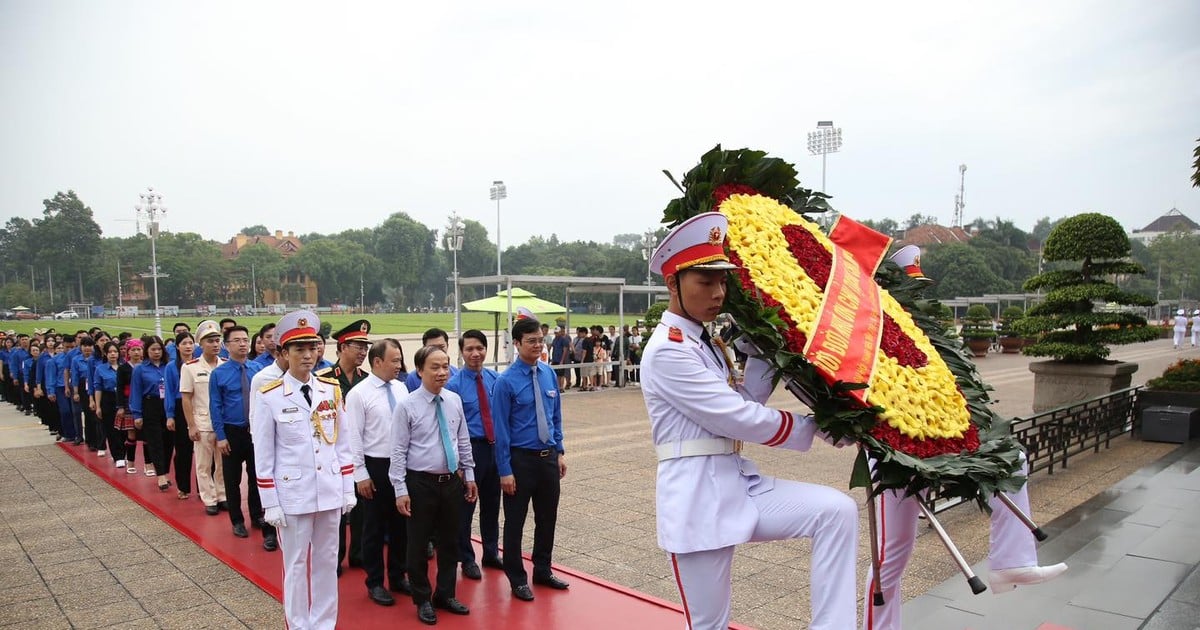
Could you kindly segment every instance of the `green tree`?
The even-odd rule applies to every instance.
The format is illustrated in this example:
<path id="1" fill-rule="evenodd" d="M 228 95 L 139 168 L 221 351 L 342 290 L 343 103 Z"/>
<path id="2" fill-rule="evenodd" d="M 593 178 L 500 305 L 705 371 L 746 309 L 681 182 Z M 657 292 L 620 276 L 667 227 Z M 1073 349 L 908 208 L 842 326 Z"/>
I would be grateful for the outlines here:
<path id="1" fill-rule="evenodd" d="M 938 223 L 937 217 L 930 215 L 926 215 L 919 213 L 915 213 L 906 220 L 903 230 L 908 230 L 924 225 L 930 225 Z"/>
<path id="2" fill-rule="evenodd" d="M 92 210 L 81 201 L 74 191 L 69 190 L 65 193 L 59 192 L 52 198 L 43 201 L 43 217 L 35 222 L 34 236 L 40 246 L 35 257 L 40 266 L 51 268 L 61 281 L 60 286 L 72 288 L 56 296 L 61 304 L 71 301 L 84 301 L 83 274 L 91 269 L 100 250 L 101 229 L 94 219 Z"/>
<path id="3" fill-rule="evenodd" d="M 360 243 L 339 237 L 331 237 L 310 242 L 291 259 L 298 270 L 309 276 L 318 286 L 320 304 L 340 303 L 358 305 L 360 297 L 360 278 L 363 299 L 370 303 L 381 299 L 383 265 L 378 259 L 370 255 Z"/>
<path id="4" fill-rule="evenodd" d="M 400 298 L 396 303 L 400 306 L 409 305 L 403 296 L 420 288 L 423 267 L 433 259 L 435 232 L 401 211 L 391 215 L 375 230 L 374 255 L 384 263 L 384 280 L 389 286 L 397 288 Z M 428 301 L 417 299 L 413 303 L 419 305 Z"/>
<path id="5" fill-rule="evenodd" d="M 878 232 L 886 235 L 895 237 L 901 233 L 900 225 L 894 220 L 889 218 L 874 220 L 864 220 L 859 222 Z"/>
<path id="6" fill-rule="evenodd" d="M 1040 243 L 1044 243 L 1050 233 L 1063 219 L 1051 220 L 1048 216 L 1044 216 L 1037 221 L 1034 226 L 1031 235 L 1034 239 Z"/>
<path id="7" fill-rule="evenodd" d="M 229 276 L 229 263 L 223 258 L 219 244 L 205 239 L 196 233 L 161 233 L 157 241 L 157 257 L 161 271 L 170 275 L 159 280 L 160 302 L 188 307 L 197 304 L 207 304 L 217 301 Z"/>
<path id="8" fill-rule="evenodd" d="M 279 289 L 282 285 L 281 278 L 289 267 L 281 253 L 262 243 L 256 243 L 242 248 L 230 264 L 232 278 L 241 285 L 242 290 L 228 297 L 235 301 L 246 299 L 251 303 L 262 304 L 263 289 Z M 257 294 L 251 299 L 251 288 L 257 288 Z"/>
<path id="9" fill-rule="evenodd" d="M 242 228 L 239 233 L 248 236 L 267 236 L 272 235 L 270 231 L 265 225 L 259 224 L 254 225 Z"/>
<path id="10" fill-rule="evenodd" d="M 1013 288 L 1012 284 L 996 274 L 989 259 L 978 248 L 962 243 L 951 243 L 930 249 L 922 258 L 922 267 L 926 275 L 937 282 L 934 293 L 937 297 L 946 298 L 979 296 L 989 293 L 1009 293 Z"/>

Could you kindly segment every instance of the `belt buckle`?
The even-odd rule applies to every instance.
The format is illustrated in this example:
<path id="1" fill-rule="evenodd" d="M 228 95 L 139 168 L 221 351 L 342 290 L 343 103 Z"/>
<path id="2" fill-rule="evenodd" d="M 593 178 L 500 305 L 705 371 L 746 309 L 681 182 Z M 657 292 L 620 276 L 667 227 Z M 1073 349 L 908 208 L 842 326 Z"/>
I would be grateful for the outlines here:
<path id="1" fill-rule="evenodd" d="M 450 481 L 452 474 L 438 474 L 437 477 L 437 483 L 445 483 Z"/>
<path id="2" fill-rule="evenodd" d="M 538 452 L 538 456 L 541 457 L 548 457 L 550 453 L 550 449 L 545 449 Z"/>

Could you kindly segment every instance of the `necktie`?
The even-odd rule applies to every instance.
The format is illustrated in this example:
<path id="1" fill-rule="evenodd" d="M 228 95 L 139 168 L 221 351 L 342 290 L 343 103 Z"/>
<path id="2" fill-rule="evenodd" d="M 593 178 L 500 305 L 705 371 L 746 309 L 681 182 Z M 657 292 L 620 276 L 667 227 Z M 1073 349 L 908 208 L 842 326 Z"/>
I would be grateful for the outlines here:
<path id="1" fill-rule="evenodd" d="M 308 384 L 304 384 L 300 389 L 304 397 L 309 405 L 311 406 L 312 402 L 311 393 L 311 388 Z"/>
<path id="2" fill-rule="evenodd" d="M 240 369 L 241 371 L 241 385 L 242 401 L 243 419 L 249 419 L 250 394 L 250 384 L 248 375 L 245 367 L 243 364 Z"/>
<path id="3" fill-rule="evenodd" d="M 458 462 L 455 448 L 449 432 L 448 424 L 445 418 L 441 404 L 443 398 L 439 395 L 434 397 L 436 415 L 438 423 L 441 440 L 446 459 L 448 470 L 452 473 L 456 472 L 458 468 Z"/>
<path id="4" fill-rule="evenodd" d="M 532 367 L 532 383 L 534 395 L 534 403 L 537 420 L 537 428 L 539 440 L 545 444 L 553 446 L 554 444 L 551 434 L 544 406 L 542 391 L 538 379 L 538 373 L 537 366 Z"/>
<path id="5" fill-rule="evenodd" d="M 396 400 L 389 382 L 384 382 L 382 386 L 385 390 L 390 410 L 393 411 L 396 405 Z"/>
<path id="6" fill-rule="evenodd" d="M 494 443 L 494 425 L 490 410 L 490 406 L 483 382 L 483 372 L 476 374 L 477 393 L 484 432 L 485 436 L 489 443 Z"/>
<path id="7" fill-rule="evenodd" d="M 724 360 L 713 346 L 711 342 L 711 336 L 706 328 L 703 328 L 700 336 L 701 340 L 717 360 L 718 365 L 724 365 Z"/>

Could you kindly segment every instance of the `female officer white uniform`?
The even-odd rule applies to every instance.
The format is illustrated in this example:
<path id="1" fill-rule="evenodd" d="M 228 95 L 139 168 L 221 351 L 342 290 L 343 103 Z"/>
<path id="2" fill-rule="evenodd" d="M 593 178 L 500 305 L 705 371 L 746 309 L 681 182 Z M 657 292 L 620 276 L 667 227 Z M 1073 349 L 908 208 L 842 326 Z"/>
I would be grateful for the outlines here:
<path id="1" fill-rule="evenodd" d="M 334 630 L 337 618 L 338 602 L 337 566 L 338 528 L 341 515 L 355 506 L 352 453 L 337 380 L 313 376 L 312 369 L 317 357 L 314 349 L 308 364 L 289 353 L 289 370 L 279 379 L 263 386 L 251 423 L 258 486 L 267 521 L 276 527 L 284 557 L 284 610 L 288 629 Z M 320 339 L 317 334 L 320 323 L 315 313 L 295 310 L 279 320 L 276 331 L 280 352 L 293 353 L 293 344 L 316 344 Z"/>
<path id="2" fill-rule="evenodd" d="M 1188 321 L 1184 309 L 1178 309 L 1174 322 L 1174 340 L 1174 349 L 1178 350 L 1182 346 L 1187 329 Z"/>
<path id="3" fill-rule="evenodd" d="M 671 305 L 648 341 L 642 363 L 642 388 L 658 456 L 656 507 L 659 545 L 669 553 L 690 630 L 728 628 L 730 617 L 731 580 L 730 571 L 735 545 L 746 542 L 813 537 L 810 589 L 813 628 L 843 630 L 856 626 L 856 589 L 857 504 L 845 493 L 823 486 L 760 475 L 754 463 L 740 455 L 740 440 L 804 451 L 809 449 L 817 429 L 811 419 L 761 405 L 773 389 L 766 362 L 750 359 L 744 385 L 732 386 L 728 363 L 709 342 L 702 325 L 717 316 L 711 304 L 686 304 L 679 286 L 685 279 L 684 271 L 721 272 L 720 293 L 723 300 L 724 272 L 733 268 L 722 247 L 727 221 L 720 213 L 704 213 L 679 225 L 665 238 L 649 264 L 652 271 L 664 275 L 671 290 Z"/>

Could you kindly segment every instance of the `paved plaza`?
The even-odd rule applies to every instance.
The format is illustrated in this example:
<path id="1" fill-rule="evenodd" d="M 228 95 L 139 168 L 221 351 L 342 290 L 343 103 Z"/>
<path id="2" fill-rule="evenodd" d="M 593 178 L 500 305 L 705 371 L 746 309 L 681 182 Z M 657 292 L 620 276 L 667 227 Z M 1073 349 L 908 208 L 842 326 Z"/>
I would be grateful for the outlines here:
<path id="1" fill-rule="evenodd" d="M 5 406 L 0 418 L 0 540 L 0 625 L 24 628 L 279 627 L 283 616 L 279 603 L 82 467 L 51 443 L 39 424 Z M 656 545 L 654 513 L 654 456 L 640 391 L 632 388 L 563 395 L 568 471 L 563 487 L 554 562 L 674 602 L 679 598 L 663 552 Z M 1057 535 L 1045 544 L 1044 562 L 1068 559 L 1074 569 L 1059 583 L 1074 584 L 1075 562 L 1124 572 L 1125 551 L 1086 549 L 1086 535 L 1097 537 L 1116 527 L 1136 538 L 1137 526 L 1161 528 L 1160 539 L 1179 532 L 1191 513 L 1169 514 L 1139 504 L 1135 521 L 1123 521 L 1134 499 L 1118 490 L 1139 490 L 1138 483 L 1152 478 L 1145 468 L 1174 455 L 1176 462 L 1158 465 L 1178 482 L 1189 460 L 1176 445 L 1138 441 L 1124 436 L 1110 450 L 1073 459 L 1066 470 L 1034 475 L 1031 488 L 1033 517 Z M 808 619 L 808 543 L 791 541 L 744 545 L 738 550 L 733 568 L 735 621 L 759 628 L 804 628 Z M 995 598 L 988 593 L 958 604 L 953 584 L 963 582 L 936 537 L 923 529 L 904 586 L 907 617 L 926 619 L 910 628 L 1025 627 L 1002 624 L 1018 594 Z M 749 445 L 747 454 L 767 473 L 845 488 L 855 452 L 816 444 L 808 454 Z M 982 376 L 996 388 L 997 409 L 1008 416 L 1029 414 L 1033 378 L 1027 369 L 1028 359 L 1017 355 L 993 355 L 978 361 Z M 988 521 L 975 507 L 961 506 L 944 513 L 942 521 L 973 565 L 986 557 Z M 1114 357 L 1139 362 L 1135 385 L 1156 376 L 1176 358 L 1200 356 L 1198 351 L 1172 352 L 1169 341 L 1162 340 L 1115 350 Z M 1190 584 L 1162 594 L 1143 618 L 1151 618 L 1164 598 L 1187 606 L 1187 593 L 1198 589 L 1194 574 Z M 864 511 L 859 555 L 860 577 L 867 574 L 868 552 Z M 803 409 L 785 391 L 772 398 L 773 404 L 799 412 Z M 1140 609 L 1133 605 L 1111 613 L 1123 616 Z M 1051 589 L 1041 597 L 1054 599 L 1063 593 Z M 1163 496 L 1158 489 L 1131 496 Z M 1090 600 L 1081 599 L 1077 607 L 1087 611 Z M 945 609 L 973 615 L 964 620 Z M 849 493 L 861 502 L 862 491 Z"/>

